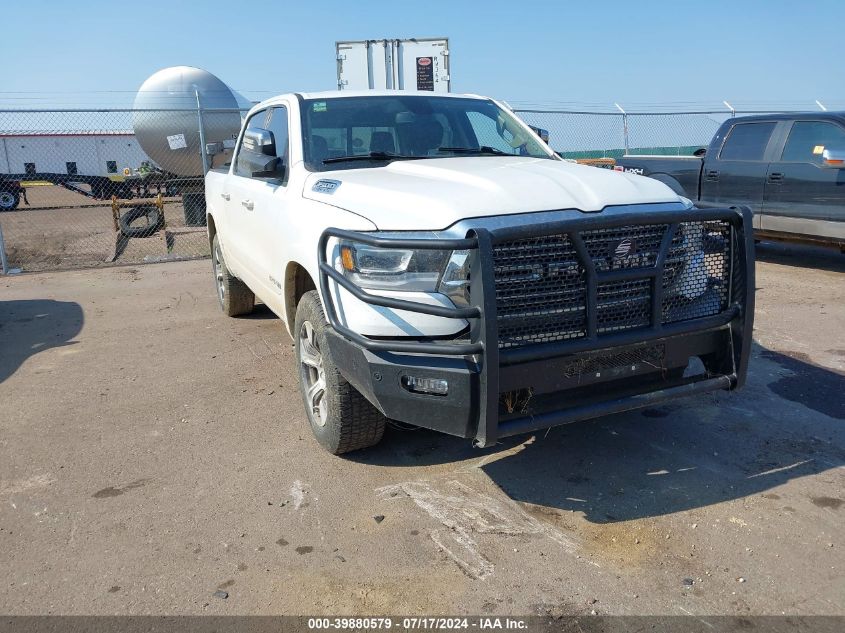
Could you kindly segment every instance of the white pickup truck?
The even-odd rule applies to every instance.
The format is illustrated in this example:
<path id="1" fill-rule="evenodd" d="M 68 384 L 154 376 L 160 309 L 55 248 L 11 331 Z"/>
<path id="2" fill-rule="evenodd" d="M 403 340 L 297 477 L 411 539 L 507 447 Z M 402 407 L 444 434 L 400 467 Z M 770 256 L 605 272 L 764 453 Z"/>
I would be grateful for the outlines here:
<path id="1" fill-rule="evenodd" d="M 229 317 L 250 313 L 257 297 L 279 316 L 293 338 L 306 415 L 317 441 L 335 455 L 377 444 L 388 418 L 462 437 L 486 447 L 501 438 L 716 389 L 733 389 L 744 383 L 751 341 L 754 287 L 751 218 L 748 208 L 698 209 L 657 180 L 565 162 L 504 105 L 484 97 L 389 91 L 282 94 L 251 109 L 226 167 L 211 170 L 206 177 L 208 227 L 220 306 Z"/>

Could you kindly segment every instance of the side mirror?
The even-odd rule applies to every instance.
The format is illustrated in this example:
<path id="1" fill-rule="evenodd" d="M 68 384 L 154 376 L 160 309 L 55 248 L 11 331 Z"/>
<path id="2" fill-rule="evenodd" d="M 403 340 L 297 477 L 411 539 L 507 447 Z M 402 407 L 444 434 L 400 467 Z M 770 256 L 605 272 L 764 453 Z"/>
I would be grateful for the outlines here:
<path id="1" fill-rule="evenodd" d="M 268 130 L 260 128 L 246 128 L 242 142 L 243 150 L 256 154 L 267 156 L 275 156 L 276 151 L 273 133 Z"/>
<path id="2" fill-rule="evenodd" d="M 550 135 L 548 130 L 534 126 L 529 125 L 530 129 L 536 133 L 546 144 L 549 144 Z"/>
<path id="3" fill-rule="evenodd" d="M 699 148 L 693 152 L 693 156 L 701 158 L 705 157 L 707 152 L 707 148 Z"/>
<path id="4" fill-rule="evenodd" d="M 255 178 L 273 178 L 283 180 L 285 173 L 285 167 L 281 158 L 275 157 L 266 157 L 266 160 L 255 160 L 251 161 L 252 170 L 251 175 Z"/>
<path id="5" fill-rule="evenodd" d="M 845 168 L 845 150 L 841 149 L 823 149 L 822 160 L 821 166 L 829 168 Z"/>
<path id="6" fill-rule="evenodd" d="M 259 128 L 248 128 L 244 133 L 240 154 L 239 163 L 242 161 L 253 178 L 272 178 L 282 180 L 285 175 L 285 167 L 281 158 L 276 156 L 275 140 L 272 132 L 268 130 Z"/>

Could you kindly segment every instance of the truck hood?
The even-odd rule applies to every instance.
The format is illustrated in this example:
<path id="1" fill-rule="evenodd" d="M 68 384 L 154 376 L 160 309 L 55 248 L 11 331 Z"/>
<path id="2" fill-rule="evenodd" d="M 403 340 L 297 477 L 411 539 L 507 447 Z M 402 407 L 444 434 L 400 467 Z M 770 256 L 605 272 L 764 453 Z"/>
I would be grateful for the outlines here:
<path id="1" fill-rule="evenodd" d="M 337 170 L 315 173 L 306 178 L 303 197 L 351 211 L 370 220 L 381 230 L 440 230 L 466 218 L 562 209 L 576 209 L 586 212 L 597 212 L 608 206 L 679 201 L 679 197 L 667 186 L 650 178 L 562 161 L 521 157 L 457 157 L 393 162 L 383 167 Z"/>

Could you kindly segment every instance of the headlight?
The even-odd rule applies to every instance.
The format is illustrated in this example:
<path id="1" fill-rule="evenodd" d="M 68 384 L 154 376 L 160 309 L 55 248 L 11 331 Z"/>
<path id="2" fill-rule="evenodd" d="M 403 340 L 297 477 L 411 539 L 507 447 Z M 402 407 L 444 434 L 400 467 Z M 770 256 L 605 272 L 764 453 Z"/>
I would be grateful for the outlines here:
<path id="1" fill-rule="evenodd" d="M 359 287 L 366 289 L 407 291 L 438 292 L 445 294 L 457 305 L 469 305 L 469 270 L 470 252 L 465 250 L 453 252 L 446 250 L 386 248 L 371 246 L 357 242 L 344 240 L 339 243 L 339 254 L 334 267 Z"/>
<path id="2" fill-rule="evenodd" d="M 449 297 L 457 306 L 466 306 L 470 304 L 469 290 L 471 258 L 469 250 L 452 251 L 452 253 L 438 285 L 438 290 Z"/>

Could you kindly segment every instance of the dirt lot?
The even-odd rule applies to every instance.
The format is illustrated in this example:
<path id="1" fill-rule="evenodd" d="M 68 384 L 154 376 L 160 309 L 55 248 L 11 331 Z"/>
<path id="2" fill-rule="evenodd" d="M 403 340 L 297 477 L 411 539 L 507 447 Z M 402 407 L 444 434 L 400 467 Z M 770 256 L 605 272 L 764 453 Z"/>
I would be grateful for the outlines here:
<path id="1" fill-rule="evenodd" d="M 0 278 L 0 569 L 0 612 L 8 614 L 485 613 L 506 614 L 845 614 L 845 396 L 845 259 L 835 253 L 764 244 L 759 253 L 756 343 L 748 387 L 516 438 L 486 451 L 432 432 L 391 429 L 379 448 L 343 459 L 326 455 L 310 436 L 296 388 L 291 343 L 278 320 L 263 309 L 244 319 L 226 319 L 218 312 L 207 260 Z"/>
<path id="2" fill-rule="evenodd" d="M 26 272 L 102 266 L 115 255 L 116 241 L 110 203 L 91 199 L 57 186 L 32 186 L 26 192 L 31 206 L 21 204 L 17 210 L 0 214 L 0 224 L 3 230 L 10 267 L 19 268 Z M 209 255 L 209 246 L 204 227 L 185 227 L 184 213 L 180 198 L 169 198 L 165 200 L 166 242 L 160 232 L 154 236 L 129 240 L 117 257 L 118 263 L 139 263 L 172 259 L 204 257 Z"/>

